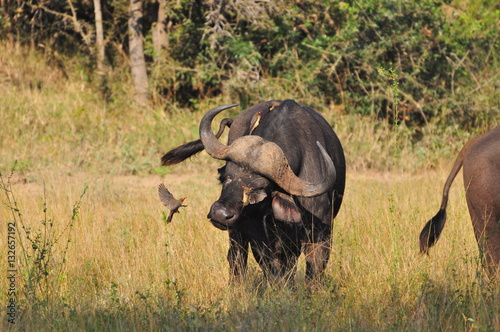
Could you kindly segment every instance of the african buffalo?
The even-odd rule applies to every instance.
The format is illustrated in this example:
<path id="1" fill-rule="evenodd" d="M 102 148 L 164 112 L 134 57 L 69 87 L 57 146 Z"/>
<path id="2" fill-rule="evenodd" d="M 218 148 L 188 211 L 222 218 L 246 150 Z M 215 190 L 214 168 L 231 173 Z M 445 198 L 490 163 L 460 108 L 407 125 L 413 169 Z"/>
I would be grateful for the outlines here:
<path id="1" fill-rule="evenodd" d="M 235 105 L 220 106 L 209 111 L 202 119 L 200 125 L 200 141 L 190 142 L 171 151 L 162 157 L 163 165 L 170 165 L 181 161 L 204 148 L 214 158 L 227 161 L 218 171 L 222 189 L 219 199 L 211 206 L 208 217 L 215 227 L 228 231 L 230 240 L 228 256 L 232 280 L 239 279 L 245 274 L 249 247 L 268 280 L 284 282 L 294 278 L 298 256 L 304 251 L 306 262 L 306 279 L 309 283 L 321 276 L 330 257 L 330 242 L 333 220 L 340 208 L 345 186 L 345 160 L 341 143 L 331 127 L 319 113 L 292 100 L 274 100 L 258 104 L 245 110 L 231 122 L 223 119 L 218 136 L 225 125 L 230 125 L 228 145 L 221 143 L 211 130 L 211 123 L 217 114 Z"/>
<path id="2" fill-rule="evenodd" d="M 488 271 L 493 275 L 499 266 L 500 260 L 500 125 L 492 130 L 471 140 L 462 148 L 444 185 L 442 201 L 439 212 L 425 225 L 420 235 L 420 249 L 421 253 L 427 253 L 429 249 L 438 239 L 446 221 L 446 208 L 448 200 L 448 195 L 451 184 L 462 166 L 467 203 L 478 245 Z"/>

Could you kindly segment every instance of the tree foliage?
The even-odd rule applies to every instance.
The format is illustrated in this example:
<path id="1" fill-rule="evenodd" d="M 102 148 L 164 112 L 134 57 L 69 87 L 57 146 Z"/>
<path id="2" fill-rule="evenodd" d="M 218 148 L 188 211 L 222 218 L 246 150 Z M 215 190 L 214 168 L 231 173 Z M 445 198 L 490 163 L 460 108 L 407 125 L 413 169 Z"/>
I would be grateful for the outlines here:
<path id="1" fill-rule="evenodd" d="M 500 6 L 494 0 L 408 1 L 384 0 L 288 0 L 279 2 L 240 0 L 168 0 L 159 2 L 151 0 L 146 2 L 143 24 L 151 93 L 161 103 L 195 107 L 200 100 L 221 96 L 239 100 L 243 105 L 273 98 L 293 98 L 319 108 L 330 107 L 343 112 L 370 116 L 420 126 L 433 122 L 474 126 L 497 120 L 499 105 L 499 36 Z M 94 38 L 94 20 L 92 0 L 2 0 L 0 27 L 2 34 L 23 43 L 29 43 L 35 47 L 42 45 L 70 55 L 77 51 L 93 56 Z M 107 61 L 113 68 L 120 68 L 123 55 L 128 53 L 128 2 L 118 0 L 102 2 Z M 160 4 L 166 15 L 165 28 L 168 38 L 167 49 L 159 57 L 152 38 Z M 396 117 L 394 89 L 392 80 L 398 83 L 398 112 Z M 381 74 L 384 70 L 393 73 L 390 78 Z"/>

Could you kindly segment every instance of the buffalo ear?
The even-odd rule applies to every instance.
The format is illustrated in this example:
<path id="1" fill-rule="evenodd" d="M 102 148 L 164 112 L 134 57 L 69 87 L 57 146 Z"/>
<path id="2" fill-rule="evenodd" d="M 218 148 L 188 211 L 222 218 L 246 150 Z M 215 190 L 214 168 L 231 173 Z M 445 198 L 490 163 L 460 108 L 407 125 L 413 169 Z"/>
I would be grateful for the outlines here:
<path id="1" fill-rule="evenodd" d="M 264 200 L 267 196 L 265 190 L 257 190 L 250 192 L 248 195 L 248 204 L 255 204 L 260 202 Z"/>
<path id="2" fill-rule="evenodd" d="M 302 222 L 301 213 L 298 207 L 291 196 L 278 192 L 274 192 L 273 195 L 272 205 L 273 213 L 275 218 L 284 221 L 293 223 L 297 223 Z"/>

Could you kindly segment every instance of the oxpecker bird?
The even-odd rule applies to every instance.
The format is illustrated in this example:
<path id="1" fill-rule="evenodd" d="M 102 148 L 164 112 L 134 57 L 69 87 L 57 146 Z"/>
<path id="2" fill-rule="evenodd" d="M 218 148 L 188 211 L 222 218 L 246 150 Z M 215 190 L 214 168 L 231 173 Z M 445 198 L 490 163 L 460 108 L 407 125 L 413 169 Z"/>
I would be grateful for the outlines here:
<path id="1" fill-rule="evenodd" d="M 187 205 L 182 204 L 187 197 L 184 197 L 177 200 L 174 197 L 165 186 L 162 182 L 158 187 L 158 191 L 159 197 L 161 201 L 170 211 L 170 212 L 166 221 L 168 223 L 169 223 L 173 220 L 172 219 L 174 213 L 179 213 L 178 209 L 181 207 L 186 207 Z"/>

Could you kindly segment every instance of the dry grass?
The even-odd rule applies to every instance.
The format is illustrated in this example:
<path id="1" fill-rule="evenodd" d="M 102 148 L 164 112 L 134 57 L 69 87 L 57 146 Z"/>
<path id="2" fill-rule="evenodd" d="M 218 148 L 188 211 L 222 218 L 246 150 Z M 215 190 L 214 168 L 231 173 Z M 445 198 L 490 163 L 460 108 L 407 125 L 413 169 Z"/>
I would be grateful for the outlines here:
<path id="1" fill-rule="evenodd" d="M 64 265 L 64 273 L 58 279 L 57 293 L 50 295 L 51 303 L 23 303 L 17 324 L 31 330 L 34 326 L 59 329 L 82 326 L 114 330 L 119 329 L 157 330 L 162 328 L 197 329 L 213 328 L 230 330 L 251 329 L 293 330 L 297 327 L 307 330 L 451 330 L 477 327 L 483 330 L 499 329 L 499 288 L 491 289 L 483 282 L 477 249 L 459 182 L 452 191 L 449 207 L 449 220 L 442 237 L 429 257 L 419 255 L 417 239 L 421 226 L 436 212 L 446 171 L 428 172 L 415 176 L 369 173 L 350 173 L 345 203 L 335 223 L 332 257 L 327 270 L 327 280 L 322 288 L 308 296 L 303 287 L 304 264 L 301 260 L 297 277 L 298 290 L 274 290 L 260 286 L 261 274 L 252 258 L 248 282 L 240 286 L 228 286 L 228 267 L 225 258 L 227 247 L 227 234 L 214 228 L 206 219 L 206 212 L 219 193 L 213 172 L 200 171 L 196 173 L 159 176 L 101 176 L 85 173 L 68 176 L 49 170 L 37 176 L 46 183 L 48 215 L 60 225 L 71 216 L 71 206 L 81 193 L 84 184 L 90 186 L 82 201 L 80 215 L 73 228 L 70 247 L 65 262 L 59 262 L 62 242 L 54 247 L 57 254 L 54 263 Z M 26 183 L 19 181 L 13 187 L 26 222 L 36 229 L 42 217 L 43 188 L 40 182 Z M 157 197 L 156 186 L 163 181 L 173 192 L 188 196 L 188 207 L 176 216 L 172 224 L 165 225 L 161 219 L 162 207 Z M 8 216 L 9 210 L 3 205 L 0 211 L 2 216 Z M 5 227 L 1 228 L 0 237 L 6 238 Z M 6 279 L 2 278 L 0 287 L 6 289 Z M 22 303 L 23 291 L 22 282 L 19 297 Z M 2 293 L 1 303 L 8 301 Z M 3 259 L 1 270 L 7 270 Z"/>

